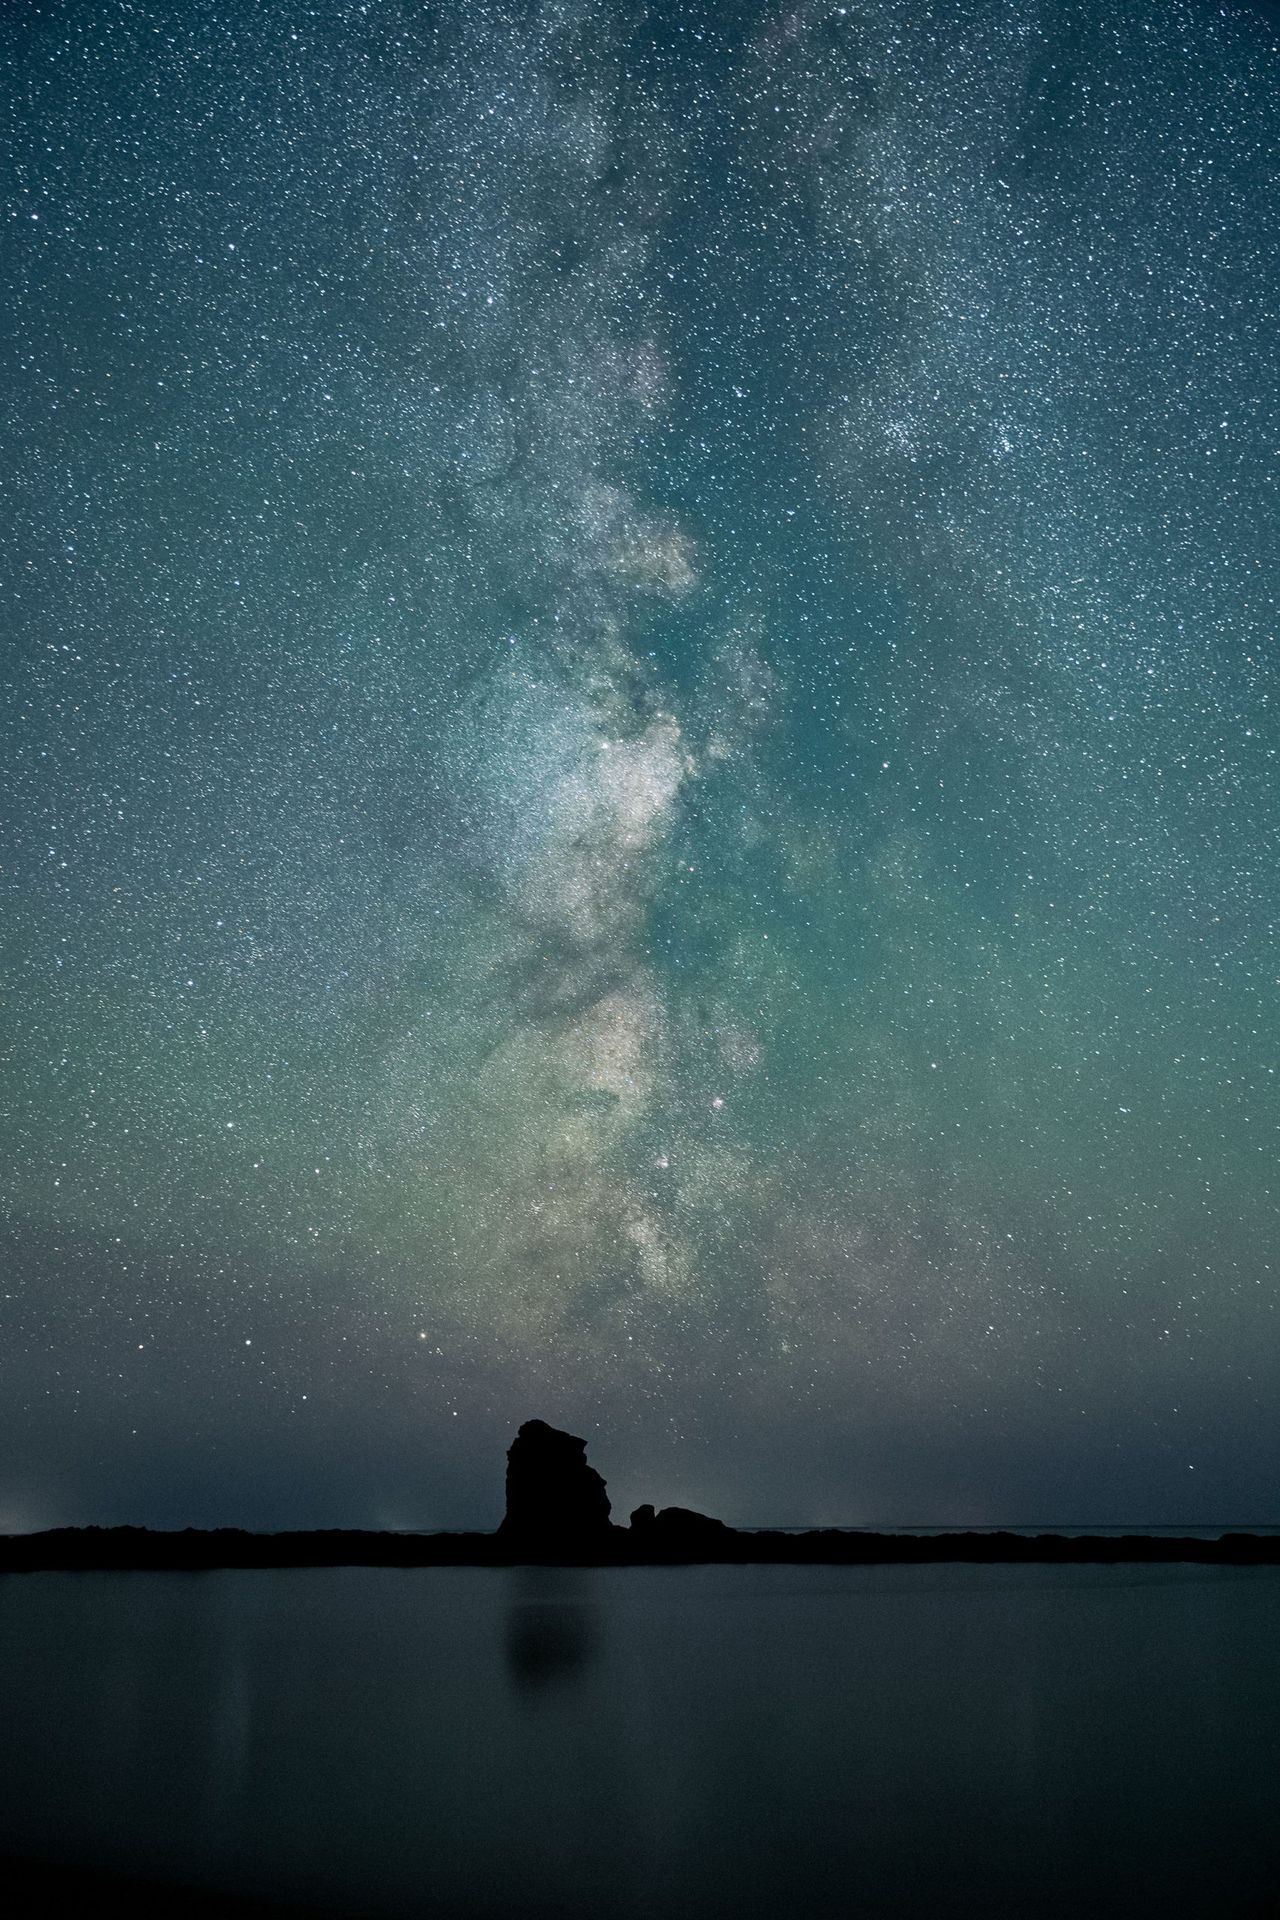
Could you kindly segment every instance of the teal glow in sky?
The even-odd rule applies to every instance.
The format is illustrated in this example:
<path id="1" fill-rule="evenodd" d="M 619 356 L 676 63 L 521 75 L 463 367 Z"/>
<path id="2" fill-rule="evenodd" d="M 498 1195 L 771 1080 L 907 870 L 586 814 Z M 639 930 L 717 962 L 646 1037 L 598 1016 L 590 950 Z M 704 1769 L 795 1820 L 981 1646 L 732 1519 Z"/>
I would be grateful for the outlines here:
<path id="1" fill-rule="evenodd" d="M 617 1504 L 682 1498 L 740 1521 L 1267 1520 L 1275 1513 L 1278 737 L 1275 682 L 1279 70 L 1274 14 L 1258 4 L 652 5 L 66 3 L 5 18 L 3 323 L 4 1069 L 0 1522 L 487 1524 L 498 1517 L 501 1448 L 531 1413 L 588 1434 Z"/>

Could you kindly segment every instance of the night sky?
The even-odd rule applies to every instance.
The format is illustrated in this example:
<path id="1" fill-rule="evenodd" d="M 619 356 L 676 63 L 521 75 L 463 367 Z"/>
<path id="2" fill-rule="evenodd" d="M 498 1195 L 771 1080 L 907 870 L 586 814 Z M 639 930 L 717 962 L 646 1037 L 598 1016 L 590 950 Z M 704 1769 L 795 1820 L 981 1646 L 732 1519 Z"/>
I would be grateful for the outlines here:
<path id="1" fill-rule="evenodd" d="M 532 1414 L 585 1434 L 621 1517 L 642 1497 L 701 1506 L 736 1522 L 1280 1521 L 1276 1042 L 1280 797 L 1276 700 L 1280 25 L 1266 6 L 1178 0 L 796 0 L 796 5 L 414 0 L 71 0 L 6 8 L 0 27 L 3 786 L 0 1523 L 495 1525 L 509 1437 Z"/>

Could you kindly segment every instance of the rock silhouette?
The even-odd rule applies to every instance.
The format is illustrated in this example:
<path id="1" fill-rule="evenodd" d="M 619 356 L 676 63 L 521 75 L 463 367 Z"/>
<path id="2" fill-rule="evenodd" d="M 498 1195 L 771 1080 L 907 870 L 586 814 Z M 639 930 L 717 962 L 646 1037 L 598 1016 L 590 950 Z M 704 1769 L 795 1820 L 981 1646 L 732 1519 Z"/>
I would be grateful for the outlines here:
<path id="1" fill-rule="evenodd" d="M 522 1424 L 507 1454 L 506 1512 L 498 1534 L 504 1541 L 542 1556 L 566 1555 L 571 1558 L 606 1544 L 617 1530 L 610 1523 L 611 1507 L 603 1477 L 586 1463 L 586 1441 L 535 1418 Z"/>
<path id="2" fill-rule="evenodd" d="M 689 1560 L 721 1557 L 733 1535 L 731 1530 L 724 1522 L 696 1511 L 675 1506 L 656 1511 L 650 1503 L 633 1510 L 629 1528 L 637 1552 L 656 1559 Z"/>

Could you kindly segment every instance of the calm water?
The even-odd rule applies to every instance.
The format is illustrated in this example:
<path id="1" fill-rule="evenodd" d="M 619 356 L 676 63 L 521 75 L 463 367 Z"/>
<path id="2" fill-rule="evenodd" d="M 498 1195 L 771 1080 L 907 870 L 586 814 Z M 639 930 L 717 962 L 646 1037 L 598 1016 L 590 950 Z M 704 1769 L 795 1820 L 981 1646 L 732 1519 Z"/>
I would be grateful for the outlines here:
<path id="1" fill-rule="evenodd" d="M 1224 1916 L 1280 1913 L 1280 1573 L 1274 1570 L 933 1568 L 907 1569 L 336 1570 L 206 1574 L 10 1576 L 0 1581 L 0 1850 L 379 1914 L 661 1916 L 1139 1914 Z"/>

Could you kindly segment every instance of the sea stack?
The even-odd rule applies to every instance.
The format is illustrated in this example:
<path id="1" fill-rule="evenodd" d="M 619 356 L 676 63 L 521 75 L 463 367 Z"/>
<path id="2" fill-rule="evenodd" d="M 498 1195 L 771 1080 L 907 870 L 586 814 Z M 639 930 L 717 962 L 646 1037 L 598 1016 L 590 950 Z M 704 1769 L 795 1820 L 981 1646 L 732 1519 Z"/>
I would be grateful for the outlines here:
<path id="1" fill-rule="evenodd" d="M 603 1477 L 586 1463 L 586 1441 L 535 1418 L 522 1424 L 507 1454 L 506 1513 L 498 1533 L 505 1541 L 539 1558 L 577 1558 L 607 1545 L 616 1533 L 610 1522 L 611 1507 Z"/>

